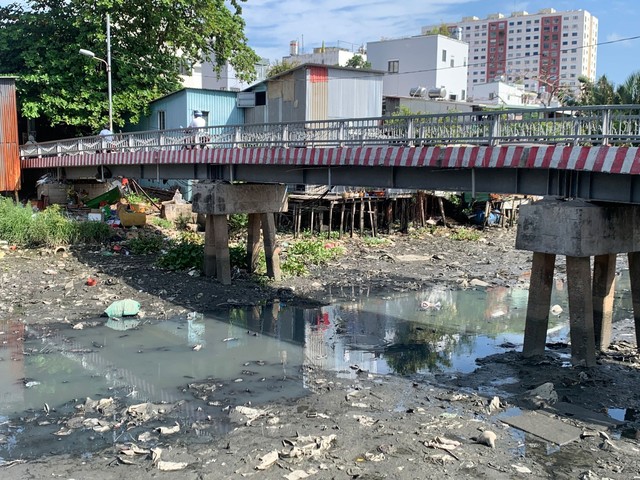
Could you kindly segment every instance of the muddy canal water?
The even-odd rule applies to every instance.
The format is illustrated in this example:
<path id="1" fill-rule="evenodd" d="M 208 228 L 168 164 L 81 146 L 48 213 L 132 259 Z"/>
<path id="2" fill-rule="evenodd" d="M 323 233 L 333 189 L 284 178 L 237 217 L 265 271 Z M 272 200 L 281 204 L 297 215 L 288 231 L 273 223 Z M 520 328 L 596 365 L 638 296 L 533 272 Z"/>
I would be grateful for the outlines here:
<path id="1" fill-rule="evenodd" d="M 254 405 L 299 397 L 307 393 L 308 368 L 331 370 L 348 379 L 361 370 L 382 374 L 472 373 L 477 358 L 522 347 L 528 290 L 498 287 L 485 289 L 450 290 L 439 289 L 371 298 L 364 290 L 337 291 L 330 306 L 304 310 L 280 303 L 247 309 L 238 308 L 207 316 L 197 312 L 174 319 L 88 319 L 86 328 L 26 326 L 19 322 L 0 321 L 0 459 L 27 458 L 42 454 L 88 450 L 87 441 L 96 447 L 124 440 L 125 430 L 98 436 L 93 432 L 50 440 L 60 427 L 53 418 L 70 415 L 87 399 L 121 398 L 129 405 L 144 402 L 181 406 L 174 413 L 177 421 L 188 424 L 206 418 L 218 418 L 213 434 L 224 434 L 228 429 L 226 406 Z M 564 284 L 556 284 L 551 305 L 559 305 L 563 311 L 551 318 L 548 342 L 566 342 L 568 333 L 568 308 Z M 624 275 L 618 280 L 615 311 L 618 319 L 632 315 L 627 279 Z M 204 383 L 210 386 L 204 396 L 198 386 Z M 35 427 L 16 427 L 29 423 Z"/>

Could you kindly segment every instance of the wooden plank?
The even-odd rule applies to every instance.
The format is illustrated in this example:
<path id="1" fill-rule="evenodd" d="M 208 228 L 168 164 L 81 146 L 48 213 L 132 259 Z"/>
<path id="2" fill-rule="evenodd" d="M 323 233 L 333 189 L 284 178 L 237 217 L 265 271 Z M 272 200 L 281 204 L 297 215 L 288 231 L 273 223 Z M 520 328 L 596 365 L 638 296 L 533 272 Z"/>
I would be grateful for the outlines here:
<path id="1" fill-rule="evenodd" d="M 532 268 L 528 300 L 525 328 L 523 352 L 523 357 L 530 357 L 544 354 L 548 325 L 553 276 L 555 261 L 555 255 L 543 253 L 535 252 L 533 254 Z"/>
<path id="2" fill-rule="evenodd" d="M 594 256 L 593 283 L 593 318 L 596 348 L 601 351 L 607 349 L 611 342 L 614 297 L 615 289 L 615 276 L 616 254 Z"/>
<path id="3" fill-rule="evenodd" d="M 215 245 L 216 266 L 217 278 L 223 285 L 231 285 L 231 279 L 230 258 L 228 240 L 229 240 L 228 233 L 227 215 L 207 215 L 213 217 Z"/>
<path id="4" fill-rule="evenodd" d="M 640 347 L 640 252 L 628 252 L 629 273 L 632 298 L 633 311 L 635 327 L 636 343 L 637 348 Z"/>
<path id="5" fill-rule="evenodd" d="M 247 263 L 249 271 L 252 273 L 256 271 L 258 263 L 260 250 L 261 246 L 260 243 L 261 219 L 260 214 L 252 213 L 248 215 L 247 255 Z"/>
<path id="6" fill-rule="evenodd" d="M 531 411 L 526 411 L 520 415 L 509 417 L 499 417 L 502 422 L 560 446 L 565 445 L 580 438 L 583 429 L 578 428 L 542 413 Z"/>
<path id="7" fill-rule="evenodd" d="M 206 214 L 205 217 L 205 234 L 204 257 L 204 263 L 203 268 L 205 276 L 209 276 L 211 277 L 216 276 L 216 254 L 215 245 L 214 228 L 213 215 Z"/>
<path id="8" fill-rule="evenodd" d="M 593 317 L 593 304 L 590 259 L 589 257 L 582 257 L 566 256 L 570 327 L 570 332 L 572 356 L 572 364 L 590 367 L 596 365 Z"/>
<path id="9" fill-rule="evenodd" d="M 281 273 L 279 253 L 279 249 L 276 242 L 276 233 L 274 217 L 272 213 L 266 213 L 261 215 L 263 236 L 267 271 L 267 275 L 277 281 L 281 280 Z"/>

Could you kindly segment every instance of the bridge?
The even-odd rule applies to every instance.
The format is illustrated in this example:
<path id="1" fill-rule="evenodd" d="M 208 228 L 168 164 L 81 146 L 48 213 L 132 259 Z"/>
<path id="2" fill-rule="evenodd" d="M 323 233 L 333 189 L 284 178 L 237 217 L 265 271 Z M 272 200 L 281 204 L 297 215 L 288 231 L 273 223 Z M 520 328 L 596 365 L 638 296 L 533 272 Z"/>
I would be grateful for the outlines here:
<path id="1" fill-rule="evenodd" d="M 85 137 L 21 146 L 21 164 L 24 169 L 63 169 L 67 179 L 94 178 L 108 170 L 112 175 L 154 179 L 216 179 L 232 181 L 419 189 L 563 196 L 602 201 L 640 204 L 640 109 L 637 105 L 615 106 L 507 110 L 264 124 L 211 126 L 198 129 L 163 130 L 115 134 L 111 137 Z"/>
<path id="2" fill-rule="evenodd" d="M 637 341 L 640 345 L 640 146 L 640 105 L 573 108 L 508 110 L 251 125 L 215 126 L 192 130 L 166 130 L 73 139 L 21 146 L 22 168 L 63 170 L 67 180 L 123 175 L 136 178 L 222 180 L 261 183 L 334 185 L 526 194 L 581 199 L 577 201 L 538 202 L 521 210 L 516 248 L 534 251 L 523 353 L 526 357 L 544 353 L 555 259 L 558 254 L 566 256 L 573 364 L 591 366 L 596 364 L 595 348 L 607 348 L 611 332 L 616 256 L 619 252 L 628 254 Z M 229 284 L 226 214 L 234 212 L 232 202 L 209 201 L 219 197 L 204 182 L 193 203 L 207 215 L 205 266 L 215 264 L 218 278 Z M 268 192 L 263 196 L 242 194 L 243 185 L 226 185 L 228 198 L 250 199 L 255 205 L 250 214 L 250 242 L 254 252 L 261 224 L 268 264 L 272 272 L 278 269 L 272 212 L 280 208 L 275 201 L 271 210 L 264 210 Z M 609 203 L 597 204 L 582 201 L 591 200 Z"/>

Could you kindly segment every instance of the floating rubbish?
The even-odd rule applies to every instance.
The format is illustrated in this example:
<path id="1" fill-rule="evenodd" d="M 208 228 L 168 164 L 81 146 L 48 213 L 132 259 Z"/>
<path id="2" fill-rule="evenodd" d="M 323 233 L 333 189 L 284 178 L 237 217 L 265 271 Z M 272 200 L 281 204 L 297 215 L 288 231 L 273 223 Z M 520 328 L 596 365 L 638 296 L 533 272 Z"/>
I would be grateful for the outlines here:
<path id="1" fill-rule="evenodd" d="M 440 310 L 441 306 L 441 302 L 436 302 L 422 301 L 420 305 L 420 308 L 424 310 L 425 309 L 433 309 Z"/>

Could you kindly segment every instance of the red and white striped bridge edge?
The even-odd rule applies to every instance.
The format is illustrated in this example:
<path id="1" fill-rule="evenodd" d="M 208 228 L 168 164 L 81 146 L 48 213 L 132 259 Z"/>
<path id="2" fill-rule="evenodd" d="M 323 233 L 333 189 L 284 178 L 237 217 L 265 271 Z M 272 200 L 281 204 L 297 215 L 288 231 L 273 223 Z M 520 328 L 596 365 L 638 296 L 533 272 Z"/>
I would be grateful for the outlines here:
<path id="1" fill-rule="evenodd" d="M 230 165 L 273 165 L 319 167 L 341 166 L 384 167 L 478 168 L 532 168 L 578 170 L 609 173 L 640 174 L 640 147 L 592 146 L 539 146 L 494 146 L 405 147 L 399 146 L 384 146 L 317 148 L 283 148 L 277 147 L 235 148 L 213 148 L 186 150 L 167 150 L 132 152 L 91 153 L 53 157 L 29 158 L 22 160 L 22 168 L 40 168 L 124 165 L 160 165 L 201 164 Z"/>

